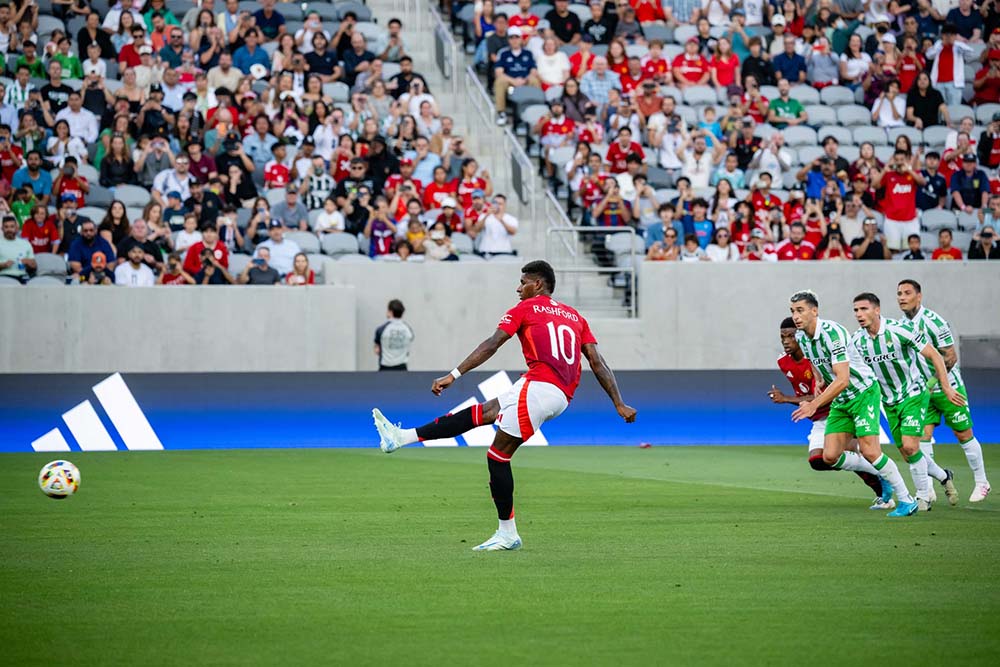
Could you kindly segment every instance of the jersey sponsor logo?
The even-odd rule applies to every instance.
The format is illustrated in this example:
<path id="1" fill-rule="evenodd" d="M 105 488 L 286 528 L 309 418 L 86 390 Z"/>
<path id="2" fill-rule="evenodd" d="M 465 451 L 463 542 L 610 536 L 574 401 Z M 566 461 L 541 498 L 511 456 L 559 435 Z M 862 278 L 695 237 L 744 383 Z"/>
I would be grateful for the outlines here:
<path id="1" fill-rule="evenodd" d="M 880 362 L 889 361 L 893 361 L 896 357 L 895 353 L 887 353 L 871 356 L 865 356 L 864 359 L 867 365 L 872 365 Z"/>
<path id="2" fill-rule="evenodd" d="M 905 416 L 902 422 L 902 426 L 910 428 L 916 428 L 922 426 L 922 420 L 912 416 Z"/>
<path id="3" fill-rule="evenodd" d="M 913 190 L 912 185 L 908 183 L 906 184 L 898 183 L 893 186 L 891 193 L 894 194 L 910 194 Z"/>
<path id="4" fill-rule="evenodd" d="M 578 322 L 579 318 L 576 314 L 558 307 L 554 307 L 538 305 L 533 305 L 533 312 L 563 317 L 572 321 Z"/>

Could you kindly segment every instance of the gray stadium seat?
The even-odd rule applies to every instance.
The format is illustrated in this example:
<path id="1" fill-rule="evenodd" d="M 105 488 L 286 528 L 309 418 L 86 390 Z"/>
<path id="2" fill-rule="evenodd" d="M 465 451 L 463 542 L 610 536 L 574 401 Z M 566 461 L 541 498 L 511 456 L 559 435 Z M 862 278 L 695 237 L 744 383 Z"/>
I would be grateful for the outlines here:
<path id="1" fill-rule="evenodd" d="M 336 259 L 338 262 L 355 263 L 368 263 L 372 261 L 367 255 L 357 254 L 351 255 L 338 255 Z"/>
<path id="2" fill-rule="evenodd" d="M 809 105 L 804 107 L 808 115 L 810 125 L 838 125 L 837 113 L 833 108 L 821 105 Z"/>
<path id="3" fill-rule="evenodd" d="M 95 207 L 89 205 L 78 209 L 78 215 L 89 219 L 99 225 L 107 213 L 106 209 Z"/>
<path id="4" fill-rule="evenodd" d="M 821 104 L 821 97 L 819 91 L 807 85 L 796 85 L 791 87 L 790 93 L 790 97 L 799 101 L 803 106 L 811 104 Z"/>
<path id="5" fill-rule="evenodd" d="M 691 38 L 697 36 L 697 26 L 690 24 L 681 24 L 674 28 L 673 35 L 673 40 L 675 44 L 684 45 Z"/>
<path id="6" fill-rule="evenodd" d="M 754 136 L 764 139 L 768 139 L 779 130 L 773 126 L 768 124 L 759 124 L 755 127 Z"/>
<path id="7" fill-rule="evenodd" d="M 519 114 L 519 126 L 515 128 L 516 132 L 520 137 L 526 134 L 533 134 L 532 130 L 534 125 L 543 117 L 550 114 L 549 107 L 545 104 L 535 104 L 523 109 Z"/>
<path id="8" fill-rule="evenodd" d="M 942 125 L 935 125 L 923 129 L 923 140 L 929 147 L 942 146 L 945 144 L 948 134 L 952 131 L 949 127 Z"/>
<path id="9" fill-rule="evenodd" d="M 454 232 L 451 236 L 451 241 L 455 248 L 458 254 L 472 254 L 474 251 L 474 246 L 472 238 L 465 234 L 460 232 Z"/>
<path id="10" fill-rule="evenodd" d="M 889 143 L 885 130 L 881 128 L 868 126 L 870 127 L 854 127 L 853 132 L 854 142 L 859 145 L 866 142 L 869 142 L 876 146 L 885 145 Z"/>
<path id="11" fill-rule="evenodd" d="M 372 19 L 372 11 L 366 6 L 359 2 L 350 1 L 346 2 L 337 3 L 336 7 L 338 11 L 338 19 L 342 20 L 348 12 L 354 12 L 359 22 L 370 22 Z M 517 8 L 515 5 L 515 12 Z"/>
<path id="12" fill-rule="evenodd" d="M 818 145 L 818 141 L 817 132 L 811 128 L 806 126 L 793 126 L 785 128 L 783 132 L 786 144 L 790 146 L 801 146 Z"/>
<path id="13" fill-rule="evenodd" d="M 860 151 L 859 147 L 853 144 L 840 144 L 838 154 L 849 162 L 853 162 L 860 157 Z"/>
<path id="14" fill-rule="evenodd" d="M 308 11 L 311 12 L 316 11 L 324 21 L 338 21 L 338 13 L 335 5 L 324 2 L 314 2 L 309 4 Z M 326 25 L 325 27 L 334 34 L 339 26 L 335 25 L 334 26 Z M 468 16 L 471 20 L 472 13 Z M 473 8 L 472 5 L 467 5 Z"/>
<path id="15" fill-rule="evenodd" d="M 921 225 L 928 231 L 935 231 L 945 228 L 955 229 L 957 226 L 956 216 L 952 211 L 943 209 L 930 209 L 925 211 L 921 215 Z"/>
<path id="16" fill-rule="evenodd" d="M 324 94 L 330 97 L 335 103 L 340 102 L 350 102 L 350 89 L 345 83 L 338 81 L 334 82 L 323 84 L 322 89 Z"/>
<path id="17" fill-rule="evenodd" d="M 613 252 L 617 255 L 626 255 L 630 253 L 645 253 L 645 242 L 640 236 L 627 233 L 609 233 L 605 239 L 605 246 L 609 251 Z"/>
<path id="18" fill-rule="evenodd" d="M 302 8 L 302 6 L 291 3 L 281 3 L 276 5 L 275 10 L 281 13 L 284 18 L 288 21 L 300 21 L 304 19 Z M 178 18 L 182 18 L 180 15 Z"/>
<path id="19" fill-rule="evenodd" d="M 675 102 L 679 105 L 683 102 L 683 91 L 676 87 L 671 85 L 664 85 L 660 87 L 660 96 L 665 98 L 669 96 L 674 98 Z"/>
<path id="20" fill-rule="evenodd" d="M 459 261 L 464 263 L 473 262 L 484 262 L 487 260 L 483 257 L 475 254 L 463 254 L 459 256 Z"/>
<path id="21" fill-rule="evenodd" d="M 855 96 L 852 90 L 843 86 L 828 86 L 819 91 L 819 95 L 821 103 L 829 106 L 838 106 L 851 105 L 855 103 Z"/>
<path id="22" fill-rule="evenodd" d="M 980 221 L 979 220 L 978 213 L 971 214 L 963 212 L 957 212 L 956 214 L 957 224 L 958 228 L 963 231 L 973 231 L 978 225 Z"/>
<path id="23" fill-rule="evenodd" d="M 67 266 L 66 261 L 62 255 L 50 253 L 37 253 L 35 257 L 37 264 L 37 274 L 40 276 L 46 275 L 55 276 L 65 276 L 67 273 Z"/>
<path id="24" fill-rule="evenodd" d="M 331 233 L 323 236 L 321 243 L 323 253 L 332 256 L 347 254 L 357 254 L 359 251 L 359 246 L 357 238 L 350 234 L 338 233 Z"/>
<path id="25" fill-rule="evenodd" d="M 894 151 L 894 146 L 888 145 L 883 145 L 881 146 L 875 146 L 875 157 L 884 163 L 888 163 L 892 158 Z"/>
<path id="26" fill-rule="evenodd" d="M 271 188 L 265 192 L 265 197 L 271 207 L 273 207 L 284 200 L 286 192 L 284 188 Z"/>
<path id="27" fill-rule="evenodd" d="M 315 272 L 315 280 L 316 284 L 325 284 L 328 273 L 327 265 L 335 260 L 322 254 L 310 253 L 307 256 L 310 268 Z"/>
<path id="28" fill-rule="evenodd" d="M 0 287 L 21 287 L 21 283 L 16 279 L 12 277 L 6 276 L 0 276 Z"/>
<path id="29" fill-rule="evenodd" d="M 952 245 L 962 251 L 963 256 L 967 254 L 972 242 L 973 236 L 971 232 L 961 231 L 953 231 Z"/>
<path id="30" fill-rule="evenodd" d="M 235 278 L 237 278 L 251 261 L 253 259 L 250 255 L 239 253 L 231 253 L 229 259 L 228 272 Z"/>
<path id="31" fill-rule="evenodd" d="M 800 164 L 808 164 L 824 154 L 824 149 L 819 146 L 803 146 L 798 151 L 798 155 Z"/>
<path id="32" fill-rule="evenodd" d="M 761 94 L 769 100 L 776 99 L 781 95 L 777 87 L 778 86 L 768 85 L 764 85 L 760 87 Z"/>
<path id="33" fill-rule="evenodd" d="M 976 118 L 975 113 L 972 107 L 964 104 L 959 104 L 957 105 L 948 105 L 947 108 L 949 116 L 953 123 L 957 125 L 960 120 L 965 117 L 969 117 Z"/>
<path id="34" fill-rule="evenodd" d="M 143 208 L 151 199 L 151 193 L 143 187 L 125 184 L 116 186 L 114 194 L 115 198 L 123 202 L 126 207 L 134 207 Z"/>
<path id="35" fill-rule="evenodd" d="M 114 198 L 109 189 L 101 186 L 95 180 L 90 182 L 90 191 L 86 196 L 86 200 L 89 205 L 96 207 L 105 207 L 110 206 Z"/>
<path id="36" fill-rule="evenodd" d="M 649 166 L 647 170 L 647 183 L 654 189 L 670 187 L 673 185 L 673 180 L 666 170 L 656 166 Z"/>
<path id="37" fill-rule="evenodd" d="M 298 244 L 301 250 L 307 254 L 315 254 L 320 252 L 320 241 L 314 233 L 307 231 L 299 231 L 293 230 L 285 233 L 285 238 L 293 241 Z"/>
<path id="38" fill-rule="evenodd" d="M 929 258 L 931 252 L 937 247 L 938 241 L 938 237 L 937 232 L 920 232 L 921 242 L 921 247 L 927 257 Z"/>
<path id="39" fill-rule="evenodd" d="M 975 117 L 977 122 L 984 125 L 992 121 L 992 115 L 1000 111 L 1000 104 L 986 103 L 988 104 L 981 104 L 976 107 L 976 113 Z"/>
<path id="40" fill-rule="evenodd" d="M 691 105 L 714 105 L 717 101 L 717 94 L 714 88 L 706 85 L 707 86 L 690 86 L 684 90 L 684 103 Z"/>
<path id="41" fill-rule="evenodd" d="M 563 86 L 555 85 L 544 91 L 544 95 L 547 102 L 550 102 L 561 98 L 563 94 L 564 90 Z"/>
<path id="42" fill-rule="evenodd" d="M 900 135 L 905 135 L 910 139 L 911 143 L 914 147 L 924 141 L 923 132 L 916 128 L 908 126 L 901 127 L 889 128 L 887 133 L 889 143 L 895 146 L 895 142 Z"/>
<path id="43" fill-rule="evenodd" d="M 854 143 L 854 136 L 848 128 L 837 125 L 825 125 L 815 132 L 821 141 L 827 137 L 832 137 L 839 142 L 841 146 Z"/>
<path id="44" fill-rule="evenodd" d="M 27 286 L 32 287 L 63 287 L 66 285 L 65 278 L 48 275 L 40 275 L 28 281 Z"/>
<path id="45" fill-rule="evenodd" d="M 837 118 L 842 125 L 849 126 L 864 126 L 872 124 L 871 117 L 871 111 L 866 107 L 859 105 L 849 105 L 836 108 L 836 114 Z"/>
<path id="46" fill-rule="evenodd" d="M 643 26 L 643 31 L 645 38 L 649 41 L 660 40 L 666 43 L 674 42 L 675 36 L 675 30 L 668 26 L 661 25 L 653 23 Z M 575 10 L 579 17 L 582 13 L 581 20 L 584 23 L 592 17 L 588 8 L 581 5 L 569 5 L 570 12 Z"/>

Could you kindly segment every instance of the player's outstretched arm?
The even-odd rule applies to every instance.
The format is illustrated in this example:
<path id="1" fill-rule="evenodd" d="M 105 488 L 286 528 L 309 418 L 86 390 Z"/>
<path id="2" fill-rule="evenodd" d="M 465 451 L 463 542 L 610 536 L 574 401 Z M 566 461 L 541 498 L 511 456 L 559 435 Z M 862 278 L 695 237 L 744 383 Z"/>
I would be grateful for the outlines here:
<path id="1" fill-rule="evenodd" d="M 809 394 L 801 396 L 791 395 L 786 395 L 778 389 L 772 383 L 772 386 L 768 393 L 768 397 L 776 404 L 791 404 L 798 405 L 802 403 L 813 399 L 815 395 Z"/>
<path id="2" fill-rule="evenodd" d="M 935 370 L 936 378 L 942 390 L 951 403 L 960 407 L 966 404 L 965 398 L 951 386 L 948 376 L 945 359 L 929 342 L 920 351 L 921 355 L 931 362 Z"/>
<path id="3" fill-rule="evenodd" d="M 831 365 L 835 378 L 818 396 L 811 400 L 803 402 L 792 414 L 792 420 L 796 422 L 811 417 L 820 408 L 832 402 L 850 383 L 850 367 L 849 362 L 842 362 Z"/>
<path id="4" fill-rule="evenodd" d="M 637 411 L 624 403 L 612 371 L 607 365 L 596 344 L 589 343 L 582 346 L 582 351 L 600 384 L 613 402 L 619 415 L 628 423 L 635 422 Z"/>
<path id="5" fill-rule="evenodd" d="M 459 376 L 475 369 L 491 358 L 508 339 L 512 336 L 501 329 L 497 329 L 492 336 L 484 341 L 455 368 Z M 457 378 L 454 370 L 452 373 L 434 380 L 432 387 L 432 393 L 439 396 L 444 389 L 451 385 Z"/>

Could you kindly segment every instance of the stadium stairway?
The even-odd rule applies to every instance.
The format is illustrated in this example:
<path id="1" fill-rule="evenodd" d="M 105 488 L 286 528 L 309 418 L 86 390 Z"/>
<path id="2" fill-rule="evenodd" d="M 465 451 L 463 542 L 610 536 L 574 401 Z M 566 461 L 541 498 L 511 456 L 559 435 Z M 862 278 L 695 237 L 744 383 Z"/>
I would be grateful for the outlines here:
<path id="1" fill-rule="evenodd" d="M 441 113 L 454 119 L 456 133 L 464 138 L 471 154 L 491 173 L 495 192 L 507 194 L 509 212 L 520 220 L 520 230 L 512 241 L 519 254 L 518 260 L 543 257 L 553 263 L 560 275 L 560 294 L 590 317 L 625 318 L 630 317 L 628 281 L 612 271 L 596 273 L 593 257 L 579 238 L 569 241 L 548 235 L 548 228 L 569 225 L 559 204 L 546 197 L 546 185 L 538 173 L 537 158 L 528 158 L 529 165 L 521 169 L 521 177 L 526 180 L 525 190 L 529 193 L 528 202 L 521 202 L 516 193 L 511 154 L 513 142 L 523 149 L 525 139 L 495 125 L 492 103 L 488 101 L 489 111 L 488 123 L 476 106 L 482 101 L 482 92 L 476 89 L 476 82 L 466 77 L 467 68 L 472 65 L 472 57 L 463 49 L 461 36 L 454 35 L 448 16 L 436 17 L 440 9 L 436 0 L 369 0 L 368 5 L 381 24 L 394 15 L 403 20 L 407 51 L 414 60 L 414 68 L 426 78 L 438 102 Z M 446 79 L 437 63 L 435 30 L 440 26 L 454 45 L 456 81 Z M 572 254 L 565 251 L 568 245 L 573 248 Z"/>

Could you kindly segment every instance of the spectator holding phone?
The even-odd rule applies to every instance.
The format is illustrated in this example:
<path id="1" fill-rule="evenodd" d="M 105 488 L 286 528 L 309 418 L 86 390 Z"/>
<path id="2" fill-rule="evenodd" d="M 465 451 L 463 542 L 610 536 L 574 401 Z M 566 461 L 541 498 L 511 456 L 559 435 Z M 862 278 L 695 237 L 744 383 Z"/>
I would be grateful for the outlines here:
<path id="1" fill-rule="evenodd" d="M 241 284 L 260 285 L 274 285 L 280 283 L 280 273 L 269 265 L 270 255 L 269 249 L 265 247 L 259 247 L 253 260 L 248 264 L 240 275 L 238 282 Z"/>

